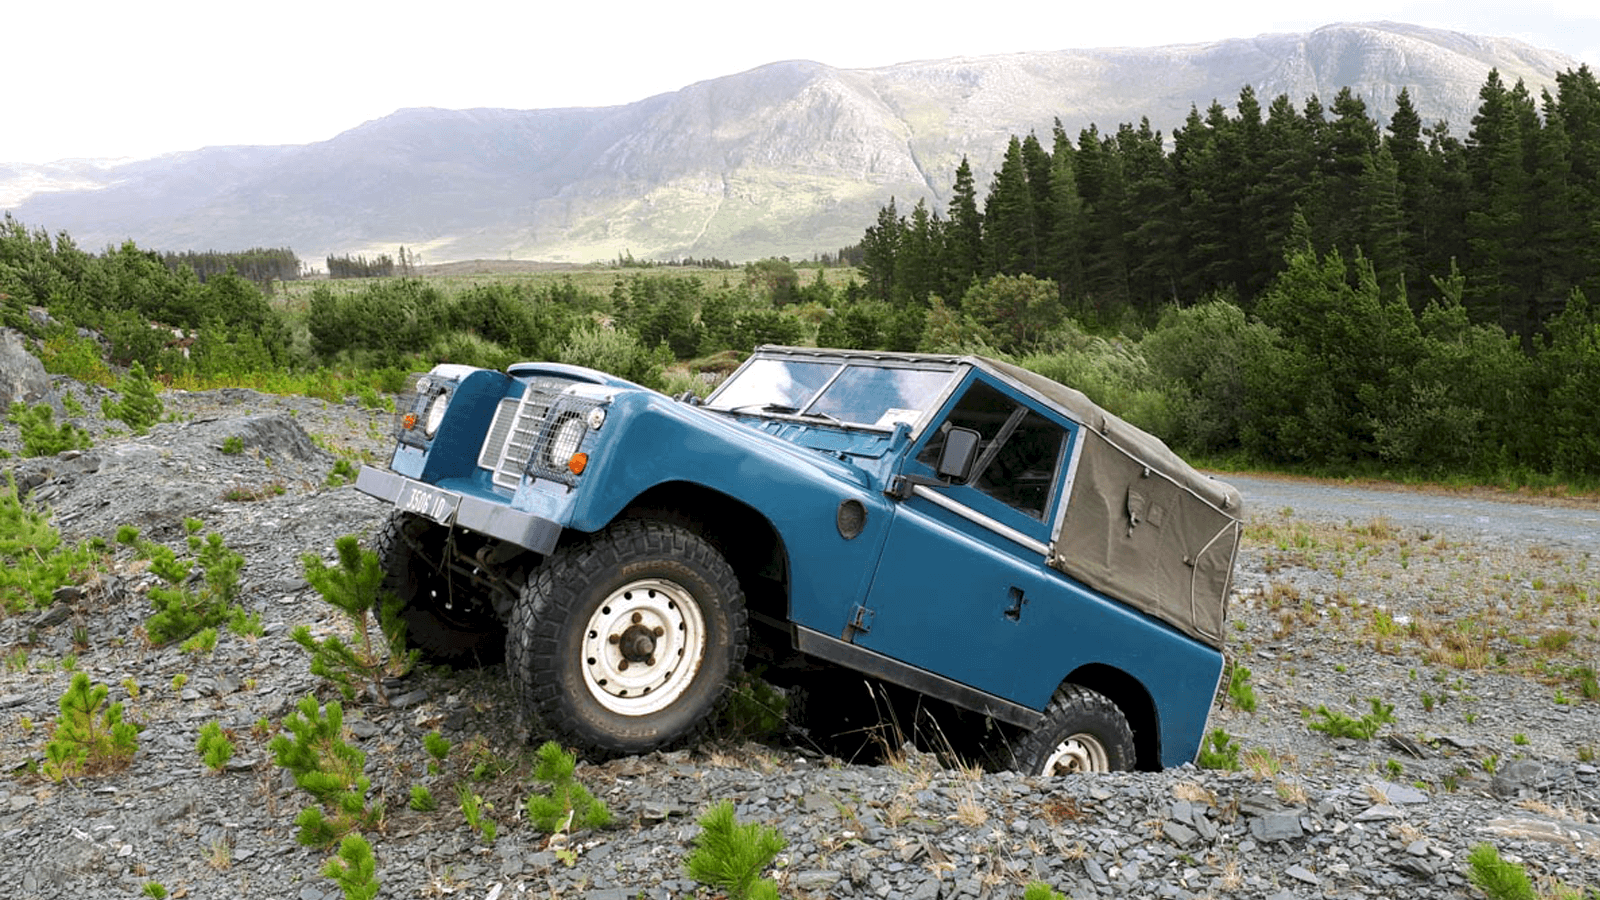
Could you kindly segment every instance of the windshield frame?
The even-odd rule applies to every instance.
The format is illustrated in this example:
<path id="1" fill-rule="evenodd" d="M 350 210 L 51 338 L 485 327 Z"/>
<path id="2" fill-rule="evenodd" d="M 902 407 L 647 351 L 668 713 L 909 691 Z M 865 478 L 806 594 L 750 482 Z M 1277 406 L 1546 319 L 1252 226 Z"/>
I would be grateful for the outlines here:
<path id="1" fill-rule="evenodd" d="M 835 427 L 885 433 L 893 431 L 903 421 L 913 435 L 918 435 L 961 382 L 968 367 L 965 361 L 956 357 L 935 355 L 837 351 L 779 350 L 760 348 L 714 390 L 704 403 L 704 407 L 715 412 L 828 425 Z M 937 373 L 944 382 L 922 398 L 913 421 L 886 418 L 898 407 L 887 407 L 873 422 L 851 421 L 837 414 L 843 410 L 823 411 L 815 408 L 843 378 L 847 380 L 851 368 L 879 371 L 896 370 Z M 731 403 L 727 401 L 730 386 L 737 385 L 748 370 L 771 362 L 783 364 L 823 364 L 835 367 L 822 384 L 794 404 L 751 402 Z M 736 395 L 733 400 L 745 399 Z"/>

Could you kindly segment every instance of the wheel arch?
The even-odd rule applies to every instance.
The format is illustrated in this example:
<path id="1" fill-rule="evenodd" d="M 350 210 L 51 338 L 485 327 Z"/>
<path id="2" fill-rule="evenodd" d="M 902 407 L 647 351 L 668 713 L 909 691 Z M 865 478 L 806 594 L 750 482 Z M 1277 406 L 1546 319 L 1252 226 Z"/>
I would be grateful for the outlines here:
<path id="1" fill-rule="evenodd" d="M 789 558 L 781 536 L 769 519 L 753 507 L 724 493 L 691 482 L 666 482 L 655 486 L 635 498 L 618 513 L 615 520 L 652 518 L 675 522 L 691 529 L 710 542 L 734 569 L 745 595 L 746 607 L 751 613 L 782 620 L 788 619 Z"/>
<path id="2" fill-rule="evenodd" d="M 1080 667 L 1068 675 L 1064 682 L 1076 684 L 1104 695 L 1122 712 L 1133 732 L 1138 769 L 1144 771 L 1161 771 L 1161 740 L 1159 719 L 1153 698 L 1143 684 L 1125 671 L 1102 663 L 1092 663 Z"/>

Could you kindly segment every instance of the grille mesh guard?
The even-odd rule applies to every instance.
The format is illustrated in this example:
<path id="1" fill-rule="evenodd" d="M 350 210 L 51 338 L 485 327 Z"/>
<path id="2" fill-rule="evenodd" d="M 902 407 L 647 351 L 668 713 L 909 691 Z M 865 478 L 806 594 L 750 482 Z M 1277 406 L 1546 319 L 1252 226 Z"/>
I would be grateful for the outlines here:
<path id="1" fill-rule="evenodd" d="M 520 398 L 508 397 L 500 401 L 478 458 L 478 465 L 491 472 L 494 485 L 507 493 L 515 491 L 525 473 L 571 486 L 577 477 L 565 467 L 565 459 L 552 466 L 548 456 L 551 445 L 564 423 L 572 418 L 584 423 L 588 411 L 602 404 L 599 400 L 563 395 L 562 390 L 569 382 L 555 380 L 545 383 L 541 380 L 530 383 Z M 582 423 L 577 443 L 569 451 L 577 451 L 589 430 L 587 424 Z"/>

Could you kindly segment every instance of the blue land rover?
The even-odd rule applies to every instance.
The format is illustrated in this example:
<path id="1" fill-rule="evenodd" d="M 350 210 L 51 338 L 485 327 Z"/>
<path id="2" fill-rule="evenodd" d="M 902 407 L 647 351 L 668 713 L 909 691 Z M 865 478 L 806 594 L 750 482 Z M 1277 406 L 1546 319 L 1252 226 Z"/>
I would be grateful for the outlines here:
<path id="1" fill-rule="evenodd" d="M 441 364 L 397 404 L 397 446 L 387 468 L 362 467 L 358 488 L 395 506 L 376 541 L 388 588 L 401 597 L 406 642 L 438 663 L 504 662 L 529 729 L 601 755 L 642 752 L 695 739 L 720 702 L 758 633 L 764 650 L 860 673 L 1005 724 L 1011 765 L 1035 773 L 1160 768 L 1195 758 L 1223 667 L 1224 616 L 1241 530 L 1241 499 L 1235 489 L 1194 471 L 1157 440 L 1097 407 L 1080 393 L 1011 364 L 982 357 L 762 347 L 705 399 L 673 398 L 591 369 L 548 363 L 515 364 L 504 372 Z"/>

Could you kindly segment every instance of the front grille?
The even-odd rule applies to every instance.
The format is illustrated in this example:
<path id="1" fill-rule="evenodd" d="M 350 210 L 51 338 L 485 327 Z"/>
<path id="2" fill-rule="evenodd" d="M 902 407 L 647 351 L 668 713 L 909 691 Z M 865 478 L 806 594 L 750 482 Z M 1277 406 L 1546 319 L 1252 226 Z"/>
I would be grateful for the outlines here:
<path id="1" fill-rule="evenodd" d="M 478 459 L 478 465 L 491 472 L 494 486 L 508 492 L 514 491 L 526 473 L 570 485 L 575 483 L 576 477 L 563 466 L 551 466 L 547 460 L 547 451 L 560 424 L 575 416 L 581 421 L 589 410 L 599 405 L 599 401 L 561 395 L 562 388 L 571 383 L 556 379 L 539 379 L 529 384 L 520 398 L 505 397 L 499 403 Z M 586 425 L 580 434 L 588 434 Z"/>

